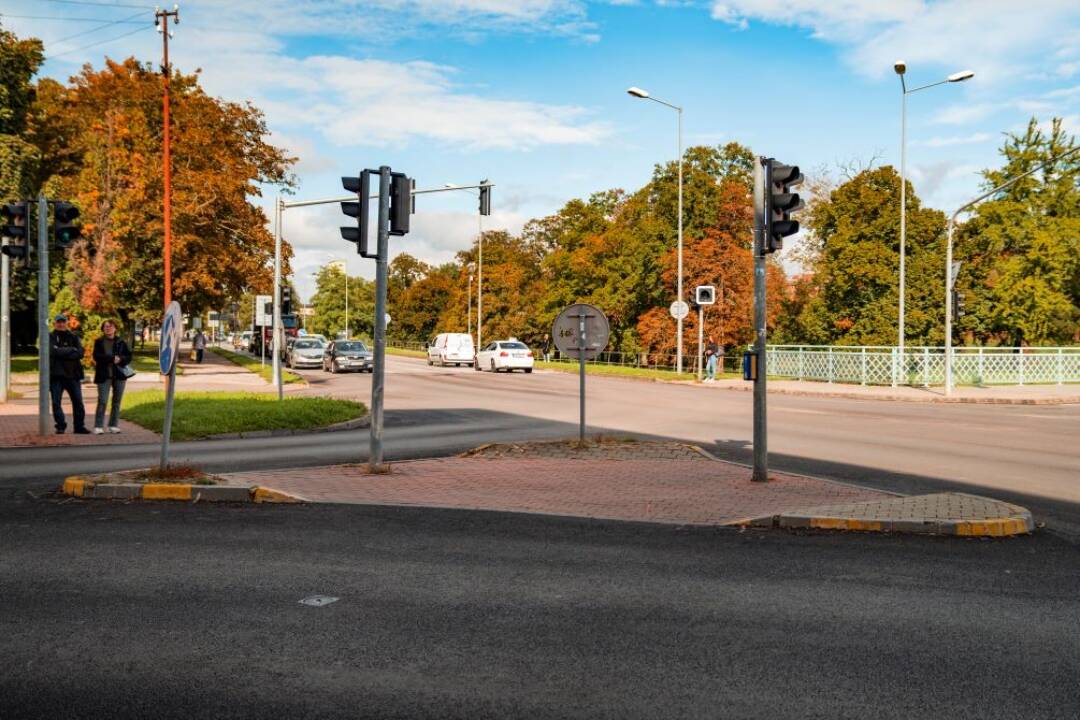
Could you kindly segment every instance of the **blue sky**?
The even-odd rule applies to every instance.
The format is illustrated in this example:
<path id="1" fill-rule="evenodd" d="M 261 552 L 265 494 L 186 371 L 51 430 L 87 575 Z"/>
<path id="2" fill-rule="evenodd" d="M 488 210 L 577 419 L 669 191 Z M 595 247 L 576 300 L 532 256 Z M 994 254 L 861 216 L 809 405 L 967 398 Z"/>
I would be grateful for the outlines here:
<path id="1" fill-rule="evenodd" d="M 928 89 L 909 97 L 909 169 L 917 191 L 929 205 L 949 210 L 979 190 L 979 169 L 995 164 L 1002 133 L 1019 129 L 1033 113 L 1045 121 L 1060 115 L 1074 133 L 1080 128 L 1080 4 L 1055 0 L 783 0 L 626 0 L 594 3 L 583 0 L 193 0 L 183 3 L 171 48 L 174 63 L 185 72 L 202 67 L 205 88 L 230 100 L 249 99 L 265 110 L 275 140 L 299 156 L 299 199 L 339 195 L 339 176 L 384 163 L 411 174 L 422 188 L 489 179 L 496 183 L 494 216 L 485 219 L 486 227 L 518 230 L 527 219 L 552 212 L 568 199 L 611 187 L 636 188 L 648 180 L 654 164 L 675 156 L 675 114 L 666 108 L 625 95 L 632 84 L 683 107 L 686 144 L 737 142 L 807 169 L 837 172 L 840 165 L 898 163 L 900 87 L 891 65 L 898 57 L 907 61 L 910 85 L 934 82 L 959 69 L 975 70 L 975 80 Z M 99 67 L 105 55 L 160 62 L 160 37 L 152 30 L 152 8 L 134 19 L 147 25 L 120 23 L 94 30 L 108 20 L 129 19 L 143 8 L 136 0 L 0 0 L 5 26 L 44 38 L 49 56 L 43 73 L 65 79 L 86 61 Z M 421 198 L 411 234 L 392 243 L 431 262 L 443 262 L 471 242 L 476 229 L 475 197 L 456 193 Z M 372 275 L 372 264 L 351 254 L 336 229 L 344 220 L 337 207 L 287 211 L 285 234 L 297 250 L 296 281 L 304 297 L 311 291 L 311 273 L 334 256 L 347 257 L 352 274 Z"/>

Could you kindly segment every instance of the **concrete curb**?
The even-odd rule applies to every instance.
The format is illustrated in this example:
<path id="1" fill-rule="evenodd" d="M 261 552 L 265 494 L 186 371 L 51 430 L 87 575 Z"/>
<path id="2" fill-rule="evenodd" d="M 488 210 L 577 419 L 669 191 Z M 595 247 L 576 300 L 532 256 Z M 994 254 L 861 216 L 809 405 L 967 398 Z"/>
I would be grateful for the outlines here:
<path id="1" fill-rule="evenodd" d="M 217 434 L 208 436 L 201 440 L 248 439 L 253 438 L 282 437 L 344 431 L 370 427 L 370 413 L 358 418 L 331 425 L 316 428 L 296 429 L 281 429 Z"/>
<path id="2" fill-rule="evenodd" d="M 1004 405 L 1055 405 L 1080 404 L 1080 395 L 1055 398 L 986 398 L 942 397 L 938 396 L 916 397 L 890 394 L 886 395 L 872 395 L 853 392 L 836 391 L 820 392 L 770 387 L 767 393 L 772 394 L 808 397 L 878 401 L 941 404 L 981 404 Z M 752 392 L 752 383 L 748 386 L 730 385 L 711 386 L 711 389 L 739 392 Z M 685 381 L 675 381 L 657 380 L 674 384 L 692 384 Z"/>
<path id="3" fill-rule="evenodd" d="M 965 518 L 919 517 L 898 513 L 901 517 L 887 518 L 859 511 L 858 506 L 869 506 L 874 503 L 857 503 L 853 508 L 839 512 L 829 507 L 794 510 L 771 516 L 743 519 L 730 524 L 745 527 L 830 530 L 841 531 L 941 535 L 964 537 L 1008 537 L 1032 533 L 1035 529 L 1035 522 L 1030 511 L 1022 507 L 962 493 L 954 493 L 953 496 L 963 496 L 977 501 L 992 502 L 1008 508 L 1009 514 L 1003 517 L 969 517 Z M 901 501 L 918 501 L 933 495 L 903 497 Z"/>
<path id="4" fill-rule="evenodd" d="M 61 493 L 73 497 L 100 499 L 146 500 L 151 501 L 166 500 L 200 502 L 269 503 L 292 503 L 307 502 L 302 498 L 272 489 L 259 486 L 222 486 L 179 483 L 98 483 L 91 479 L 78 476 L 70 476 L 64 480 Z"/>

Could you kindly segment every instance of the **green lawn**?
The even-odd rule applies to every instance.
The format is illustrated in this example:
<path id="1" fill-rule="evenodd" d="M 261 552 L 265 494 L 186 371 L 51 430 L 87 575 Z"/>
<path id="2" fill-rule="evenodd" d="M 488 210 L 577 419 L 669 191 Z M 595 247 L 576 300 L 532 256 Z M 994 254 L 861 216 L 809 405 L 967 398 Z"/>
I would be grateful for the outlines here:
<path id="1" fill-rule="evenodd" d="M 36 373 L 38 369 L 38 356 L 35 354 L 31 355 L 13 355 L 11 362 L 11 373 Z"/>
<path id="2" fill-rule="evenodd" d="M 367 412 L 366 407 L 359 402 L 321 397 L 288 397 L 279 401 L 274 395 L 256 393 L 220 392 L 177 392 L 175 400 L 172 430 L 172 438 L 176 440 L 194 440 L 217 434 L 278 429 L 305 429 L 321 427 L 361 417 Z M 145 389 L 126 393 L 123 399 L 122 418 L 159 433 L 162 429 L 164 414 L 164 391 L 159 389 Z"/>
<path id="3" fill-rule="evenodd" d="M 216 347 L 208 350 L 246 369 L 259 375 L 269 382 L 272 382 L 272 359 L 268 358 L 266 364 L 262 363 L 260 358 Z M 284 364 L 281 369 L 283 382 L 287 384 L 302 381 L 302 377 L 285 369 Z"/>
<path id="4" fill-rule="evenodd" d="M 386 352 L 387 354 L 427 359 L 427 355 L 426 351 L 408 349 L 392 347 L 387 347 Z"/>
<path id="5" fill-rule="evenodd" d="M 133 351 L 132 367 L 137 373 L 150 374 L 159 373 L 158 356 L 159 349 L 157 343 L 147 343 L 145 346 Z M 38 357 L 35 353 L 27 355 L 16 355 L 12 357 L 12 373 L 36 374 L 38 369 Z M 93 366 L 86 368 L 87 375 L 93 376 Z M 182 374 L 183 370 L 178 365 L 177 373 Z"/>
<path id="6" fill-rule="evenodd" d="M 679 380 L 684 381 L 696 381 L 696 374 L 692 372 L 686 372 L 679 374 L 672 370 L 586 363 L 586 370 L 587 374 L 626 377 L 633 377 L 669 381 Z M 535 361 L 535 367 L 543 369 L 577 373 L 579 368 L 577 362 L 555 362 Z M 742 376 L 732 373 L 718 373 L 717 378 L 736 378 Z"/>

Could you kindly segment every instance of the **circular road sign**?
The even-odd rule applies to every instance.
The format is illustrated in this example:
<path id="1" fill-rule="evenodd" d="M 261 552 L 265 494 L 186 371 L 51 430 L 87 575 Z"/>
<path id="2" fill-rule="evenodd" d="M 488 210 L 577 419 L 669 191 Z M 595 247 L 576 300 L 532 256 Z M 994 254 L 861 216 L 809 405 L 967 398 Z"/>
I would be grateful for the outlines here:
<path id="1" fill-rule="evenodd" d="M 681 319 L 686 317 L 690 311 L 690 307 L 685 301 L 677 300 L 670 305 L 669 310 L 672 317 L 676 319 Z"/>
<path id="2" fill-rule="evenodd" d="M 551 334 L 556 348 L 566 356 L 577 359 L 582 348 L 581 339 L 581 322 L 584 315 L 584 354 L 586 359 L 592 359 L 606 348 L 610 333 L 609 323 L 603 312 L 597 307 L 586 304 L 574 304 L 564 309 L 554 321 Z"/>
<path id="3" fill-rule="evenodd" d="M 167 308 L 162 323 L 159 356 L 159 363 L 161 374 L 169 374 L 173 367 L 179 354 L 180 339 L 182 326 L 182 318 L 180 306 L 177 301 L 172 301 Z"/>

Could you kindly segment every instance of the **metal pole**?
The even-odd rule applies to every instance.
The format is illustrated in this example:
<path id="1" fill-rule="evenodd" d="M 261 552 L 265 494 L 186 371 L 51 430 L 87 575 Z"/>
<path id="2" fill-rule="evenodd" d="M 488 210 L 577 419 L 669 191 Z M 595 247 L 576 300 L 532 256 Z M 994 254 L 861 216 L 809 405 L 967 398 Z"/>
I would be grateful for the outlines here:
<path id="1" fill-rule="evenodd" d="M 166 399 L 163 423 L 162 441 L 159 466 L 162 471 L 168 467 L 171 436 L 171 429 L 174 404 L 176 369 L 178 359 L 174 359 L 166 380 L 165 390 L 166 394 Z M 179 347 L 175 347 L 174 353 L 179 353 Z"/>
<path id="2" fill-rule="evenodd" d="M 951 396 L 952 384 L 952 291 L 955 281 L 952 268 L 953 242 L 956 214 L 949 218 L 947 234 L 945 301 L 945 390 L 945 396 Z"/>
<path id="3" fill-rule="evenodd" d="M 899 361 L 902 369 L 904 365 L 905 327 L 905 305 L 906 283 L 905 267 L 906 249 L 906 100 L 907 94 L 906 87 L 903 87 L 902 97 L 901 140 L 901 195 L 900 224 L 899 273 L 899 302 L 898 341 Z M 893 385 L 897 385 L 897 377 L 894 373 Z"/>
<path id="4" fill-rule="evenodd" d="M 678 299 L 681 303 L 683 299 L 683 164 L 682 141 L 682 107 L 677 110 L 677 131 L 678 184 L 678 261 L 677 293 Z M 677 321 L 677 373 L 683 373 L 683 318 L 681 314 Z"/>
<path id="5" fill-rule="evenodd" d="M 482 347 L 482 328 L 483 316 L 482 312 L 483 254 L 482 217 L 478 212 L 478 267 L 477 290 L 477 345 L 476 350 L 479 351 Z"/>
<path id="6" fill-rule="evenodd" d="M 275 233 L 275 244 L 273 298 L 273 313 L 272 382 L 277 387 L 279 401 L 283 399 L 283 390 L 281 366 L 281 352 L 283 345 L 281 333 L 282 328 L 281 311 L 281 249 L 282 245 L 281 230 L 282 211 L 280 195 L 275 203 L 274 229 Z"/>
<path id="7" fill-rule="evenodd" d="M 10 305 L 9 301 L 10 287 L 10 257 L 3 253 L 0 257 L 0 402 L 6 402 L 10 386 L 11 351 L 10 336 Z M 4 238 L 3 245 L 7 245 L 8 241 Z"/>
<path id="8" fill-rule="evenodd" d="M 583 444 L 585 440 L 586 411 L 585 404 L 585 387 L 586 379 L 585 350 L 587 346 L 586 329 L 586 314 L 584 309 L 581 309 L 579 315 L 579 340 L 578 344 L 579 364 L 579 442 Z"/>
<path id="9" fill-rule="evenodd" d="M 389 196 L 391 176 L 391 168 L 387 166 L 380 166 L 376 275 L 375 314 L 374 321 L 374 364 L 372 380 L 369 469 L 375 473 L 384 470 L 382 444 L 385 359 L 385 345 L 387 277 L 387 263 L 389 228 Z"/>
<path id="10" fill-rule="evenodd" d="M 754 256 L 754 322 L 756 330 L 755 351 L 757 362 L 757 375 L 754 381 L 753 396 L 753 468 L 752 481 L 763 482 L 768 480 L 766 401 L 766 269 L 765 255 L 762 251 L 764 244 L 764 206 L 765 180 L 763 158 L 757 158 L 754 165 L 754 236 L 753 240 Z"/>
<path id="11" fill-rule="evenodd" d="M 50 366 L 50 352 L 51 348 L 48 319 L 49 305 L 49 270 L 47 224 L 48 205 L 44 194 L 40 194 L 38 200 L 38 234 L 37 238 L 38 284 L 37 292 L 38 298 L 39 370 L 38 432 L 42 436 L 48 435 L 49 416 Z"/>
<path id="12" fill-rule="evenodd" d="M 704 360 L 703 337 L 703 306 L 699 305 L 698 334 L 698 347 L 697 370 L 697 378 L 700 383 L 703 379 L 703 366 Z"/>
<path id="13" fill-rule="evenodd" d="M 472 324 L 471 320 L 472 306 L 472 283 L 473 277 L 471 271 L 468 275 L 467 308 L 467 329 L 468 333 L 472 338 Z M 475 349 L 479 350 L 479 346 Z"/>
<path id="14" fill-rule="evenodd" d="M 349 311 L 349 279 L 347 265 L 347 261 L 344 268 L 345 270 L 345 326 L 344 333 L 347 340 L 350 336 Z"/>

